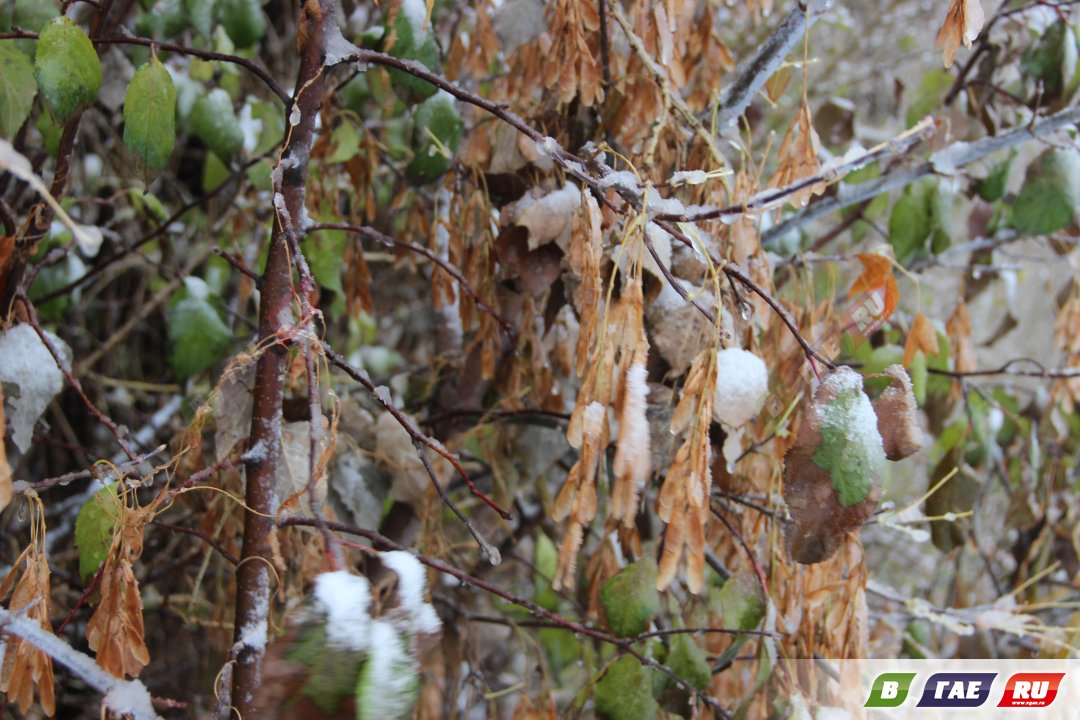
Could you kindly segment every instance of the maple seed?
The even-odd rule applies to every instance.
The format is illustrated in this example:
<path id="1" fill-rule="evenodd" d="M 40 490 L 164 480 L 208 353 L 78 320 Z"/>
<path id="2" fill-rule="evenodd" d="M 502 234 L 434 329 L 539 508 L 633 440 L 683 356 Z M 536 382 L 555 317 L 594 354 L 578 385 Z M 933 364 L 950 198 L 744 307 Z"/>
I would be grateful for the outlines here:
<path id="1" fill-rule="evenodd" d="M 943 51 L 944 68 L 950 68 L 960 46 L 971 47 L 972 43 L 982 29 L 984 22 L 984 15 L 980 0 L 953 0 L 937 37 L 936 46 Z"/>

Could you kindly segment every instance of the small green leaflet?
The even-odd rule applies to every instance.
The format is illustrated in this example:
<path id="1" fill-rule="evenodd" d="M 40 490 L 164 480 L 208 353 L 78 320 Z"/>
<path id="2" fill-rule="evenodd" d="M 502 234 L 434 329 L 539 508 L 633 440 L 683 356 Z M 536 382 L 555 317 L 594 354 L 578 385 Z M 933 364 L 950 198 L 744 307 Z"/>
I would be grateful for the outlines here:
<path id="1" fill-rule="evenodd" d="M 410 11 L 416 7 L 415 3 L 405 2 L 400 5 L 392 24 L 387 24 L 384 37 L 393 37 L 393 45 L 386 51 L 392 56 L 408 60 L 416 60 L 434 72 L 439 72 L 441 66 L 438 47 L 435 42 L 430 21 L 422 27 L 423 19 L 413 16 Z M 434 94 L 437 88 L 426 81 L 396 69 L 390 69 L 389 73 L 395 88 L 407 100 L 413 98 L 424 99 Z"/>
<path id="2" fill-rule="evenodd" d="M 168 334 L 170 343 L 169 361 L 174 373 L 181 379 L 200 373 L 224 356 L 232 340 L 231 332 L 209 300 L 209 291 L 204 282 L 195 278 L 188 278 L 188 287 L 177 294 L 178 299 L 170 305 L 167 311 Z"/>
<path id="3" fill-rule="evenodd" d="M 601 602 L 605 610 L 608 625 L 613 633 L 621 637 L 629 637 L 637 635 L 645 631 L 650 621 L 660 611 L 660 599 L 656 587 L 657 565 L 651 557 L 645 557 L 629 565 L 604 583 L 601 592 Z"/>
<path id="4" fill-rule="evenodd" d="M 707 690 L 711 676 L 711 672 L 705 652 L 693 639 L 690 634 L 679 634 L 672 639 L 670 652 L 665 660 L 665 664 L 676 674 L 686 680 L 699 691 Z M 669 678 L 665 678 L 673 685 L 674 681 Z"/>
<path id="5" fill-rule="evenodd" d="M 443 90 L 417 106 L 414 115 L 413 146 L 414 157 L 406 169 L 406 176 L 414 182 L 423 183 L 435 181 L 449 170 L 453 162 L 453 156 L 459 146 L 463 133 L 464 127 L 453 97 Z"/>
<path id="6" fill-rule="evenodd" d="M 259 0 L 221 0 L 218 5 L 218 9 L 220 21 L 226 32 L 237 48 L 246 48 L 254 44 L 262 38 L 267 28 L 265 17 Z"/>
<path id="7" fill-rule="evenodd" d="M 127 89 L 123 110 L 125 123 L 123 138 L 125 144 L 138 155 L 147 166 L 159 170 L 167 165 L 173 150 L 175 139 L 175 124 L 176 90 L 169 73 L 155 56 L 136 72 Z"/>
<path id="8" fill-rule="evenodd" d="M 1013 206 L 1010 222 L 1015 229 L 1027 235 L 1045 235 L 1063 229 L 1073 221 L 1080 193 L 1080 159 L 1075 151 L 1050 149 L 1040 155 L 1027 169 L 1024 184 Z"/>
<path id="9" fill-rule="evenodd" d="M 43 29 L 38 40 L 35 59 L 35 72 L 39 88 L 48 105 L 60 119 L 66 119 L 82 106 L 95 101 L 102 78 L 101 66 L 96 52 L 83 30 L 66 17 L 53 18 Z"/>
<path id="10" fill-rule="evenodd" d="M 98 490 L 82 507 L 77 515 L 74 536 L 75 544 L 79 554 L 79 572 L 83 580 L 95 573 L 106 559 L 111 549 L 117 517 L 119 517 L 121 501 L 115 483 Z"/>
<path id="11" fill-rule="evenodd" d="M 227 162 L 231 157 L 241 151 L 243 144 L 243 133 L 233 108 L 232 100 L 227 91 L 221 88 L 216 88 L 197 100 L 192 110 L 190 119 L 192 130 L 223 162 Z"/>
<path id="12" fill-rule="evenodd" d="M 832 485 L 837 490 L 840 506 L 849 507 L 863 501 L 872 490 L 874 479 L 882 476 L 886 460 L 880 436 L 877 429 L 877 419 L 869 400 L 860 389 L 849 389 L 840 394 L 824 408 L 821 429 L 822 440 L 812 459 L 819 467 L 830 472 Z"/>
<path id="13" fill-rule="evenodd" d="M 1 42 L 0 47 L 0 136 L 11 140 L 27 118 L 32 107 L 37 88 L 33 67 L 29 59 L 10 42 Z"/>
<path id="14" fill-rule="evenodd" d="M 595 704 L 598 715 L 609 720 L 652 720 L 658 716 L 658 706 L 652 694 L 652 684 L 645 669 L 635 657 L 625 654 L 609 666 L 595 688 Z"/>
<path id="15" fill-rule="evenodd" d="M 750 572 L 743 571 L 733 575 L 726 580 L 719 593 L 720 608 L 723 615 L 725 627 L 742 630 L 751 630 L 756 628 L 765 616 L 766 608 L 758 578 Z"/>

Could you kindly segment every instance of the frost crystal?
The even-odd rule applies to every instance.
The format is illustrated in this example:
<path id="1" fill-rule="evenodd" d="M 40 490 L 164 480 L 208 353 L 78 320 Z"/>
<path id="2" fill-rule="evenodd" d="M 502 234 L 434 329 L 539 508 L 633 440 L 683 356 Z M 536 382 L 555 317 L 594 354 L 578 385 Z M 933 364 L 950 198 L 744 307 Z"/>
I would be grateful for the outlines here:
<path id="1" fill-rule="evenodd" d="M 768 370 L 764 362 L 754 354 L 739 348 L 728 348 L 717 352 L 717 378 L 714 414 L 719 421 L 731 427 L 739 427 L 751 419 L 758 411 L 768 391 Z"/>
<path id="2" fill-rule="evenodd" d="M 429 634 L 439 632 L 441 623 L 433 607 L 424 601 L 427 580 L 423 566 L 412 554 L 402 551 L 382 552 L 380 560 L 398 576 L 398 594 L 401 606 L 408 614 L 410 621 L 409 631 Z"/>
<path id="3" fill-rule="evenodd" d="M 342 571 L 322 573 L 316 578 L 314 596 L 326 612 L 327 618 L 326 624 L 327 638 L 330 645 L 356 651 L 363 651 L 367 649 L 374 633 L 368 609 L 371 601 L 369 583 L 365 578 Z"/>
<path id="4" fill-rule="evenodd" d="M 708 175 L 705 171 L 699 170 L 692 170 L 690 171 L 678 171 L 673 174 L 670 181 L 671 185 L 696 185 L 705 183 L 708 179 Z"/>
<path id="5" fill-rule="evenodd" d="M 294 104 L 289 116 L 289 124 L 294 127 L 298 125 L 301 119 L 301 112 L 297 104 Z"/>

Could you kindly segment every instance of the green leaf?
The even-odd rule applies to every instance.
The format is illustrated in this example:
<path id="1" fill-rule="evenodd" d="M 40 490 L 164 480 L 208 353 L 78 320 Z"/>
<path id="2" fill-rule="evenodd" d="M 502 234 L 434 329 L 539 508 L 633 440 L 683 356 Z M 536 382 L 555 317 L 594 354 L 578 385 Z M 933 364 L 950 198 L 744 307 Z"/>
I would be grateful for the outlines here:
<path id="1" fill-rule="evenodd" d="M 345 267 L 343 259 L 348 241 L 345 231 L 335 231 L 314 232 L 304 244 L 304 253 L 309 263 L 313 276 L 320 285 L 338 295 L 344 295 L 341 275 Z"/>
<path id="2" fill-rule="evenodd" d="M 60 15 L 60 3 L 56 0 L 15 0 L 13 11 L 11 16 L 10 25 L 34 32 L 39 32 L 52 19 Z M 19 50 L 32 59 L 34 56 L 37 40 L 15 40 L 14 43 Z M 3 26 L 5 30 L 8 26 Z"/>
<path id="3" fill-rule="evenodd" d="M 176 91 L 170 74 L 158 59 L 154 58 L 136 72 L 126 92 L 123 111 L 125 124 L 123 139 L 125 144 L 138 155 L 147 166 L 160 170 L 167 165 L 173 150 L 175 137 Z"/>
<path id="4" fill-rule="evenodd" d="M 608 627 L 619 637 L 629 637 L 638 635 L 646 630 L 650 621 L 660 611 L 660 599 L 656 587 L 657 568 L 654 558 L 645 557 L 629 565 L 603 584 L 600 598 L 606 614 Z"/>
<path id="5" fill-rule="evenodd" d="M 193 108 L 190 119 L 192 130 L 223 162 L 227 162 L 232 156 L 240 152 L 243 146 L 243 134 L 229 95 L 223 88 L 216 88 L 197 100 Z"/>
<path id="6" fill-rule="evenodd" d="M 353 123 L 346 119 L 331 133 L 331 151 L 325 159 L 325 163 L 339 163 L 348 161 L 358 154 L 359 150 L 360 137 Z"/>
<path id="7" fill-rule="evenodd" d="M 651 691 L 651 683 L 646 670 L 632 655 L 624 655 L 609 666 L 595 688 L 594 700 L 597 713 L 600 717 L 610 720 L 654 720 L 658 714 L 658 708 Z"/>
<path id="8" fill-rule="evenodd" d="M 238 48 L 247 48 L 259 41 L 265 33 L 267 28 L 266 20 L 259 0 L 219 0 L 219 15 L 221 23 L 229 37 Z"/>
<path id="9" fill-rule="evenodd" d="M 884 474 L 885 456 L 880 435 L 877 430 L 877 419 L 869 400 L 861 389 L 854 388 L 842 392 L 824 408 L 821 430 L 822 441 L 812 458 L 819 467 L 830 472 L 832 485 L 837 490 L 841 507 L 848 507 L 863 501 L 871 491 L 875 478 L 880 478 Z"/>
<path id="10" fill-rule="evenodd" d="M 988 202 L 994 202 L 1004 196 L 1010 171 L 1015 155 L 1015 151 L 1005 160 L 995 165 L 987 176 L 977 184 L 975 190 L 980 197 Z"/>
<path id="11" fill-rule="evenodd" d="M 438 47 L 435 41 L 430 22 L 423 27 L 424 17 L 417 17 L 420 3 L 412 2 L 403 2 L 392 23 L 387 23 L 384 37 L 393 38 L 393 43 L 386 52 L 391 55 L 402 59 L 418 61 L 433 72 L 438 72 L 441 66 Z M 400 70 L 392 69 L 388 73 L 396 90 L 407 100 L 414 98 L 422 99 L 432 96 L 436 91 L 435 86 Z"/>
<path id="12" fill-rule="evenodd" d="M 100 62 L 91 42 L 81 28 L 65 17 L 53 18 L 44 28 L 39 37 L 35 59 L 35 72 L 39 87 L 46 102 L 60 119 L 66 119 L 82 106 L 95 101 L 102 78 Z"/>
<path id="13" fill-rule="evenodd" d="M 675 636 L 671 643 L 671 649 L 664 663 L 675 673 L 687 681 L 699 691 L 706 691 L 711 678 L 711 670 L 704 651 L 693 639 L 689 634 L 680 634 Z"/>
<path id="14" fill-rule="evenodd" d="M 231 343 L 233 335 L 209 300 L 209 291 L 204 282 L 196 278 L 188 278 L 184 289 L 180 290 L 167 312 L 168 333 L 170 344 L 169 362 L 175 375 L 183 379 L 202 372 L 224 356 Z"/>
<path id="15" fill-rule="evenodd" d="M 102 488 L 89 498 L 79 511 L 76 520 L 74 539 L 79 555 L 79 573 L 84 581 L 99 569 L 111 550 L 116 523 L 121 509 L 121 500 L 115 483 Z"/>
<path id="16" fill-rule="evenodd" d="M 1077 201 L 1080 196 L 1080 160 L 1074 151 L 1050 149 L 1044 152 L 1027 169 L 1024 184 L 1013 206 L 1010 223 L 1019 232 L 1029 235 L 1046 235 L 1062 229 L 1069 225 L 1076 215 Z"/>
<path id="17" fill-rule="evenodd" d="M 288 648 L 285 654 L 286 661 L 308 665 L 307 678 L 302 691 L 323 713 L 330 715 L 341 711 L 340 703 L 351 698 L 355 690 L 362 658 L 361 654 L 326 646 L 326 624 L 319 623 L 301 627 L 296 642 Z"/>
<path id="18" fill-rule="evenodd" d="M 551 586 L 551 579 L 555 576 L 557 561 L 557 551 L 554 545 L 547 535 L 541 532 L 537 534 L 534 553 L 534 566 L 536 570 L 533 576 L 534 593 L 533 600 L 540 606 L 552 611 L 558 610 L 559 598 Z"/>
<path id="19" fill-rule="evenodd" d="M 935 69 L 924 75 L 920 83 L 913 92 L 906 115 L 906 122 L 909 127 L 915 125 L 924 117 L 931 114 L 940 108 L 942 100 L 954 82 L 953 76 L 947 71 L 940 69 Z"/>
<path id="20" fill-rule="evenodd" d="M 414 126 L 413 137 L 414 157 L 406 169 L 406 176 L 415 183 L 424 183 L 436 180 L 449 170 L 453 162 L 453 156 L 459 145 L 463 134 L 464 126 L 453 97 L 441 90 L 416 108 L 414 115 Z"/>
<path id="21" fill-rule="evenodd" d="M 752 572 L 743 571 L 733 575 L 726 580 L 720 591 L 719 598 L 725 627 L 742 630 L 756 629 L 766 614 L 766 607 L 758 579 Z"/>
<path id="22" fill-rule="evenodd" d="M 1067 43 L 1076 44 L 1070 28 L 1064 21 L 1059 19 L 1044 32 L 1036 45 L 1029 47 L 1021 58 L 1020 69 L 1023 74 L 1042 81 L 1044 95 L 1055 98 L 1062 90 L 1064 81 L 1064 70 Z"/>
<path id="23" fill-rule="evenodd" d="M 212 36 L 214 25 L 214 18 L 217 7 L 217 0 L 183 0 L 184 7 L 192 27 L 196 29 L 200 35 L 208 39 Z"/>
<path id="24" fill-rule="evenodd" d="M 922 350 L 918 350 L 911 362 L 908 368 L 911 379 L 913 394 L 918 405 L 923 405 L 925 401 L 927 388 L 928 370 L 927 358 L 925 354 Z"/>
<path id="25" fill-rule="evenodd" d="M 907 187 L 894 206 L 889 221 L 889 238 L 898 260 L 906 265 L 920 250 L 924 249 L 932 228 L 932 182 L 920 181 Z"/>
<path id="26" fill-rule="evenodd" d="M 0 136 L 11 140 L 27 119 L 37 92 L 37 85 L 32 64 L 29 59 L 10 42 L 0 42 Z"/>

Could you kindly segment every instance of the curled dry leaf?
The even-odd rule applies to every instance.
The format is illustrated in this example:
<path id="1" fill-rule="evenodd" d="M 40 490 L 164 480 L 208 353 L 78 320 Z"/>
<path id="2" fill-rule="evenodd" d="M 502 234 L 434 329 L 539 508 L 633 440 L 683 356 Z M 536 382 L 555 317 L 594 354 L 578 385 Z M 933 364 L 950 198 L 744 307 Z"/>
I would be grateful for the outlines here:
<path id="1" fill-rule="evenodd" d="M 820 171 L 821 165 L 818 158 L 820 142 L 817 134 L 812 125 L 810 107 L 805 95 L 799 108 L 789 127 L 780 147 L 778 168 L 767 184 L 768 188 L 780 188 L 816 174 Z M 813 195 L 820 195 L 826 189 L 826 183 L 818 182 L 790 195 L 788 200 L 793 206 L 804 206 Z"/>
<path id="2" fill-rule="evenodd" d="M 982 29 L 984 22 L 984 15 L 980 0 L 952 0 L 945 20 L 937 36 L 936 45 L 943 53 L 944 66 L 948 68 L 952 66 L 956 54 L 960 46 L 969 47 Z"/>
<path id="3" fill-rule="evenodd" d="M 834 554 L 847 533 L 857 528 L 872 515 L 881 494 L 880 480 L 884 469 L 885 455 L 874 412 L 869 399 L 862 390 L 862 376 L 851 368 L 839 367 L 827 376 L 817 390 L 800 425 L 795 443 L 784 458 L 784 496 L 792 521 L 785 531 L 789 555 L 798 562 L 808 564 L 822 562 Z"/>
<path id="4" fill-rule="evenodd" d="M 903 361 L 904 367 L 909 366 L 918 351 L 922 351 L 928 357 L 939 353 L 940 349 L 936 332 L 931 322 L 922 313 L 917 313 L 905 343 Z"/>
<path id="5" fill-rule="evenodd" d="M 901 365 L 891 365 L 884 370 L 883 374 L 891 378 L 891 384 L 872 405 L 879 421 L 877 426 L 883 442 L 884 450 L 888 460 L 897 461 L 912 455 L 920 450 L 923 444 L 923 435 L 917 421 L 915 400 L 909 376 Z"/>
<path id="6" fill-rule="evenodd" d="M 881 323 L 890 317 L 895 310 L 898 302 L 899 292 L 897 283 L 892 270 L 892 263 L 891 259 L 883 255 L 875 253 L 858 253 L 857 258 L 864 267 L 864 271 L 856 280 L 849 291 L 849 297 L 853 298 L 860 293 L 882 290 L 884 294 L 884 307 L 879 316 L 874 319 Z"/>

